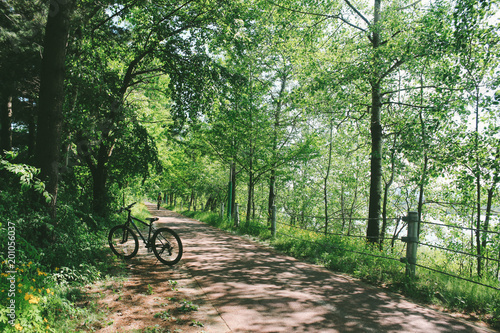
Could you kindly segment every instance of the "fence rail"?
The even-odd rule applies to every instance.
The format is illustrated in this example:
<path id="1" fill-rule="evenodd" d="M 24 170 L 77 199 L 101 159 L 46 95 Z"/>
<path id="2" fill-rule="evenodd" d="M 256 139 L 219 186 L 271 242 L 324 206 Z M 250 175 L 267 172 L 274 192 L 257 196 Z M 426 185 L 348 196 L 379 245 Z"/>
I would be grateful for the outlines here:
<path id="1" fill-rule="evenodd" d="M 484 233 L 491 234 L 495 234 L 500 235 L 500 232 L 493 231 L 489 230 L 479 229 L 467 227 L 458 226 L 445 224 L 433 222 L 420 221 L 421 224 L 426 224 L 439 226 L 453 228 L 464 230 L 467 230 L 476 232 L 478 231 Z"/>
<path id="2" fill-rule="evenodd" d="M 407 252 L 406 257 L 400 258 L 395 258 L 372 253 L 341 248 L 333 244 L 329 245 L 329 248 L 340 249 L 359 254 L 364 255 L 402 262 L 406 265 L 406 273 L 409 275 L 414 275 L 416 266 L 417 267 L 465 281 L 496 290 L 500 292 L 500 287 L 490 285 L 471 279 L 462 277 L 458 275 L 423 265 L 417 263 L 417 245 L 448 251 L 467 256 L 476 258 L 480 258 L 498 263 L 500 268 L 500 257 L 497 259 L 470 253 L 463 251 L 451 249 L 439 245 L 420 242 L 418 238 L 418 223 L 433 225 L 440 227 L 448 227 L 477 232 L 478 231 L 485 234 L 500 235 L 500 232 L 444 224 L 432 222 L 418 221 L 417 213 L 411 212 L 405 217 L 399 217 L 387 219 L 388 220 L 402 220 L 407 223 L 407 236 L 401 237 L 386 237 L 383 235 L 378 239 L 389 239 L 398 240 L 406 243 Z M 366 238 L 366 235 L 354 235 L 313 230 L 300 226 L 276 221 L 276 208 L 273 206 L 273 217 L 271 220 L 271 228 L 273 237 L 279 234 L 290 238 L 301 239 L 297 237 L 283 232 L 277 226 L 293 228 L 324 235 L 357 238 Z M 338 218 L 334 220 L 362 220 L 367 221 L 368 219 L 364 218 L 360 219 L 356 218 Z M 314 241 L 310 241 L 320 245 L 324 245 Z M 316 216 L 313 218 L 320 218 Z"/>

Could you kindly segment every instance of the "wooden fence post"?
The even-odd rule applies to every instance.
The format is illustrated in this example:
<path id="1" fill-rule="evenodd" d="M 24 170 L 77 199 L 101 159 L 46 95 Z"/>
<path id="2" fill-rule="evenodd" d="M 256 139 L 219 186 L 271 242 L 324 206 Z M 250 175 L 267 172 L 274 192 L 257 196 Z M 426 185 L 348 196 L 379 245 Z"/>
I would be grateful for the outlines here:
<path id="1" fill-rule="evenodd" d="M 418 212 L 408 212 L 408 216 L 402 218 L 404 222 L 405 220 L 408 224 L 407 231 L 407 236 L 400 239 L 407 244 L 406 258 L 401 258 L 401 261 L 407 264 L 406 268 L 406 272 L 407 276 L 414 277 L 415 275 L 415 267 L 417 260 L 418 234 Z"/>

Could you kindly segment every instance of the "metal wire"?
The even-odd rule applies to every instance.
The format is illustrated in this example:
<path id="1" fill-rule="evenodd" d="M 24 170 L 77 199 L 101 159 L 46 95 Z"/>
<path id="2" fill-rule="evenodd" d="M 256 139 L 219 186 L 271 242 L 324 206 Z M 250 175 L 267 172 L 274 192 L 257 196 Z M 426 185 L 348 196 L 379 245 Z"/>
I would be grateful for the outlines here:
<path id="1" fill-rule="evenodd" d="M 365 218 L 367 217 L 359 218 L 355 218 L 357 217 L 352 218 L 348 218 L 336 217 L 337 218 L 332 217 L 328 217 L 328 220 L 357 220 L 361 221 L 370 220 L 381 220 L 384 218 Z M 313 216 L 309 215 L 293 214 L 282 212 L 282 214 L 287 215 L 291 217 L 301 217 L 308 218 L 325 219 L 325 216 Z M 393 218 L 386 218 L 386 220 L 395 220 L 400 219 L 400 217 L 397 217 Z"/>
<path id="2" fill-rule="evenodd" d="M 500 232 L 486 230 L 473 228 L 457 226 L 444 224 L 432 222 L 419 221 L 423 224 L 428 224 L 446 227 L 461 229 L 463 230 L 478 231 L 486 233 L 488 233 L 500 235 Z"/>
<path id="3" fill-rule="evenodd" d="M 447 251 L 465 255 L 473 257 L 480 258 L 497 262 L 500 262 L 500 260 L 498 259 L 491 258 L 480 255 L 473 254 L 466 252 L 461 251 L 459 250 L 455 250 L 432 244 L 418 242 L 419 245 L 422 245 Z"/>
<path id="4" fill-rule="evenodd" d="M 370 253 L 352 250 L 336 246 L 332 244 L 333 245 L 329 245 L 333 248 L 338 249 L 359 254 L 366 255 L 379 258 L 397 261 L 400 262 L 400 259 L 385 256 L 377 255 Z M 280 234 L 294 239 L 299 240 L 305 241 L 310 243 L 314 243 L 324 247 L 324 245 L 315 241 L 303 239 L 304 238 L 298 238 L 288 234 L 277 231 L 277 234 Z"/>
<path id="5" fill-rule="evenodd" d="M 441 246 L 422 242 L 416 242 L 420 245 L 464 255 L 489 260 L 500 263 L 500 259 L 496 259 L 473 254 L 458 250 L 455 250 Z M 415 264 L 415 266 L 465 281 L 486 287 L 492 289 L 500 291 L 500 288 L 485 284 L 474 280 L 461 277 L 456 275 L 418 264 Z M 333 233 L 329 232 L 325 233 L 320 231 L 312 230 L 298 226 L 285 223 L 278 222 L 275 224 L 279 224 L 285 226 L 319 234 L 324 234 L 332 236 L 359 238 L 366 238 L 366 236 L 351 235 L 347 235 L 340 233 Z M 433 222 L 420 221 L 420 223 L 433 225 L 477 232 L 500 235 L 500 232 L 450 225 Z M 329 249 L 337 249 L 358 254 L 400 262 L 400 259 L 359 251 L 347 249 L 331 244 Z M 324 244 L 319 243 L 319 242 L 296 237 L 289 234 L 277 231 L 278 234 L 294 239 L 316 244 L 327 250 Z M 330 220 L 362 220 L 366 221 L 371 219 L 365 218 L 360 219 L 356 218 L 330 218 Z M 324 219 L 324 216 L 313 216 L 312 218 Z M 391 218 L 388 220 L 397 220 L 401 218 Z M 301 216 L 303 215 L 298 215 L 286 214 L 290 216 Z M 385 238 L 378 238 L 381 239 L 387 239 Z M 392 237 L 387 238 L 392 239 Z"/>
<path id="6" fill-rule="evenodd" d="M 483 286 L 489 288 L 499 291 L 500 291 L 500 288 L 492 286 L 479 282 L 469 279 L 464 278 L 457 275 L 455 275 L 437 270 L 432 268 L 417 264 L 414 265 L 434 272 L 446 275 L 452 277 L 462 280 L 466 281 Z"/>
<path id="7" fill-rule="evenodd" d="M 312 232 L 319 234 L 325 234 L 325 232 L 321 231 L 312 230 L 298 226 L 293 225 L 280 222 L 276 222 L 277 225 L 281 225 L 290 227 L 298 229 L 305 231 Z M 326 235 L 335 236 L 347 237 L 358 238 L 367 238 L 367 236 L 365 235 L 348 235 L 340 233 L 327 232 Z M 377 239 L 382 240 L 388 239 L 392 239 L 392 237 L 377 237 Z"/>

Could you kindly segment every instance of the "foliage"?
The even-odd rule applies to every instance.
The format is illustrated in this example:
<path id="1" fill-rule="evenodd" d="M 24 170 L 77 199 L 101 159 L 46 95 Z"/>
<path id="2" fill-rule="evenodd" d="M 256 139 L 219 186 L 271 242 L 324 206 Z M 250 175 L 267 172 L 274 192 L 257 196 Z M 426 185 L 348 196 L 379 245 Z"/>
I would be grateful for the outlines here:
<path id="1" fill-rule="evenodd" d="M 2 156 L 0 156 L 0 170 L 4 169 L 13 175 L 17 176 L 19 179 L 19 183 L 24 191 L 31 189 L 43 196 L 44 199 L 48 202 L 52 201 L 52 197 L 45 189 L 45 184 L 36 177 L 39 173 L 39 169 L 27 164 L 18 164 L 10 162 Z M 6 152 L 6 157 L 12 160 L 16 158 L 16 154 L 12 152 Z"/>
<path id="2" fill-rule="evenodd" d="M 269 239 L 270 208 L 276 205 L 279 218 L 293 226 L 281 230 L 295 238 L 279 237 L 273 241 L 283 250 L 373 282 L 385 284 L 427 300 L 446 299 L 449 306 L 467 309 L 488 303 L 490 315 L 498 317 L 498 302 L 473 300 L 476 290 L 448 291 L 448 280 L 429 277 L 437 285 L 404 279 L 400 263 L 359 255 L 361 251 L 388 257 L 401 249 L 395 240 L 406 226 L 397 217 L 415 209 L 423 221 L 447 223 L 456 229 L 445 230 L 424 224 L 420 231 L 421 239 L 432 240 L 436 245 L 493 259 L 485 260 L 447 253 L 425 256 L 426 263 L 471 279 L 495 280 L 500 272 L 495 260 L 500 252 L 499 236 L 484 231 L 500 231 L 498 215 L 500 174 L 498 89 L 500 83 L 498 67 L 499 28 L 494 19 L 500 5 L 497 0 L 411 2 L 379 1 L 381 8 L 362 1 L 229 1 L 225 0 L 187 1 L 78 2 L 73 11 L 67 49 L 63 133 L 60 145 L 61 161 L 51 166 L 60 171 L 58 196 L 48 196 L 33 159 L 39 116 L 40 49 L 48 11 L 47 3 L 12 0 L 0 3 L 0 147 L 7 149 L 0 156 L 0 222 L 5 234 L 9 223 L 15 224 L 19 263 L 30 264 L 51 275 L 55 282 L 84 283 L 99 275 L 101 251 L 106 239 L 105 229 L 124 218 L 111 213 L 116 207 L 164 194 L 169 207 L 182 209 L 231 231 L 235 221 L 198 210 L 216 211 L 231 198 L 246 218 L 236 231 Z M 376 251 L 359 240 L 380 222 L 382 242 Z M 357 235 L 358 242 L 306 232 Z M 70 312 L 71 305 L 56 293 L 51 300 Z M 57 202 L 57 215 L 50 216 L 42 201 Z M 28 302 L 32 316 L 38 316 L 43 294 L 37 304 Z M 144 207 L 133 214 L 148 215 Z M 231 168 L 230 192 L 227 177 Z M 41 330 L 39 318 L 33 322 Z"/>

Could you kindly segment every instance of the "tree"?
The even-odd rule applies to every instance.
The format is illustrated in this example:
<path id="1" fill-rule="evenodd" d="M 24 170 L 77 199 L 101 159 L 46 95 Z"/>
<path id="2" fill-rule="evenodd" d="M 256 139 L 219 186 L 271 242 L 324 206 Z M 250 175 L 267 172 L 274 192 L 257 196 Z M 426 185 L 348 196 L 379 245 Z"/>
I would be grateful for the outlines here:
<path id="1" fill-rule="evenodd" d="M 482 276 L 482 250 L 481 231 L 484 226 L 481 222 L 482 210 L 482 161 L 485 156 L 480 146 L 480 109 L 485 106 L 481 90 L 485 88 L 485 79 L 490 81 L 489 72 L 498 66 L 498 35 L 493 26 L 488 23 L 490 18 L 493 14 L 490 1 L 476 1 L 462 0 L 457 2 L 454 13 L 455 25 L 455 46 L 466 80 L 466 88 L 472 103 L 475 117 L 474 132 L 472 136 L 475 166 L 472 168 L 475 179 L 476 194 L 475 198 L 476 206 L 476 228 L 475 235 L 477 259 L 477 275 Z"/>
<path id="2" fill-rule="evenodd" d="M 80 160 L 85 163 L 91 172 L 93 181 L 93 210 L 99 215 L 106 215 L 107 184 L 112 156 L 119 140 L 127 137 L 127 128 L 140 128 L 135 109 L 138 104 L 129 97 L 136 90 L 153 83 L 158 76 L 168 75 L 168 85 L 160 88 L 173 100 L 170 105 L 175 123 L 173 127 L 174 134 L 184 133 L 188 124 L 193 126 L 204 103 L 209 103 L 210 91 L 206 88 L 206 78 L 211 75 L 210 60 L 206 54 L 205 46 L 209 37 L 213 35 L 225 16 L 219 18 L 216 14 L 225 8 L 230 10 L 230 5 L 223 1 L 198 2 L 190 1 L 180 4 L 168 1 L 145 4 L 131 2 L 123 6 L 110 6 L 104 10 L 98 7 L 88 9 L 90 21 L 75 32 L 82 36 L 74 41 L 73 75 L 72 94 L 74 101 L 73 134 Z M 95 131 L 89 132 L 90 127 Z"/>
<path id="3" fill-rule="evenodd" d="M 47 181 L 47 191 L 52 195 L 51 210 L 51 215 L 55 217 L 58 187 L 61 137 L 63 122 L 64 86 L 66 51 L 73 1 L 69 0 L 58 2 L 51 0 L 45 32 L 43 56 L 41 67 L 40 84 L 39 111 L 37 129 L 37 140 L 35 155 L 36 164 L 41 170 L 40 178 Z"/>
<path id="4" fill-rule="evenodd" d="M 13 0 L 0 4 L 0 24 L 2 28 L 0 32 L 0 75 L 2 79 L 0 83 L 0 155 L 3 151 L 13 148 L 22 153 L 17 157 L 27 162 L 34 152 L 36 108 L 36 101 L 38 97 L 40 66 L 40 45 L 42 45 L 43 32 L 46 24 L 46 15 L 47 9 L 45 4 Z"/>

